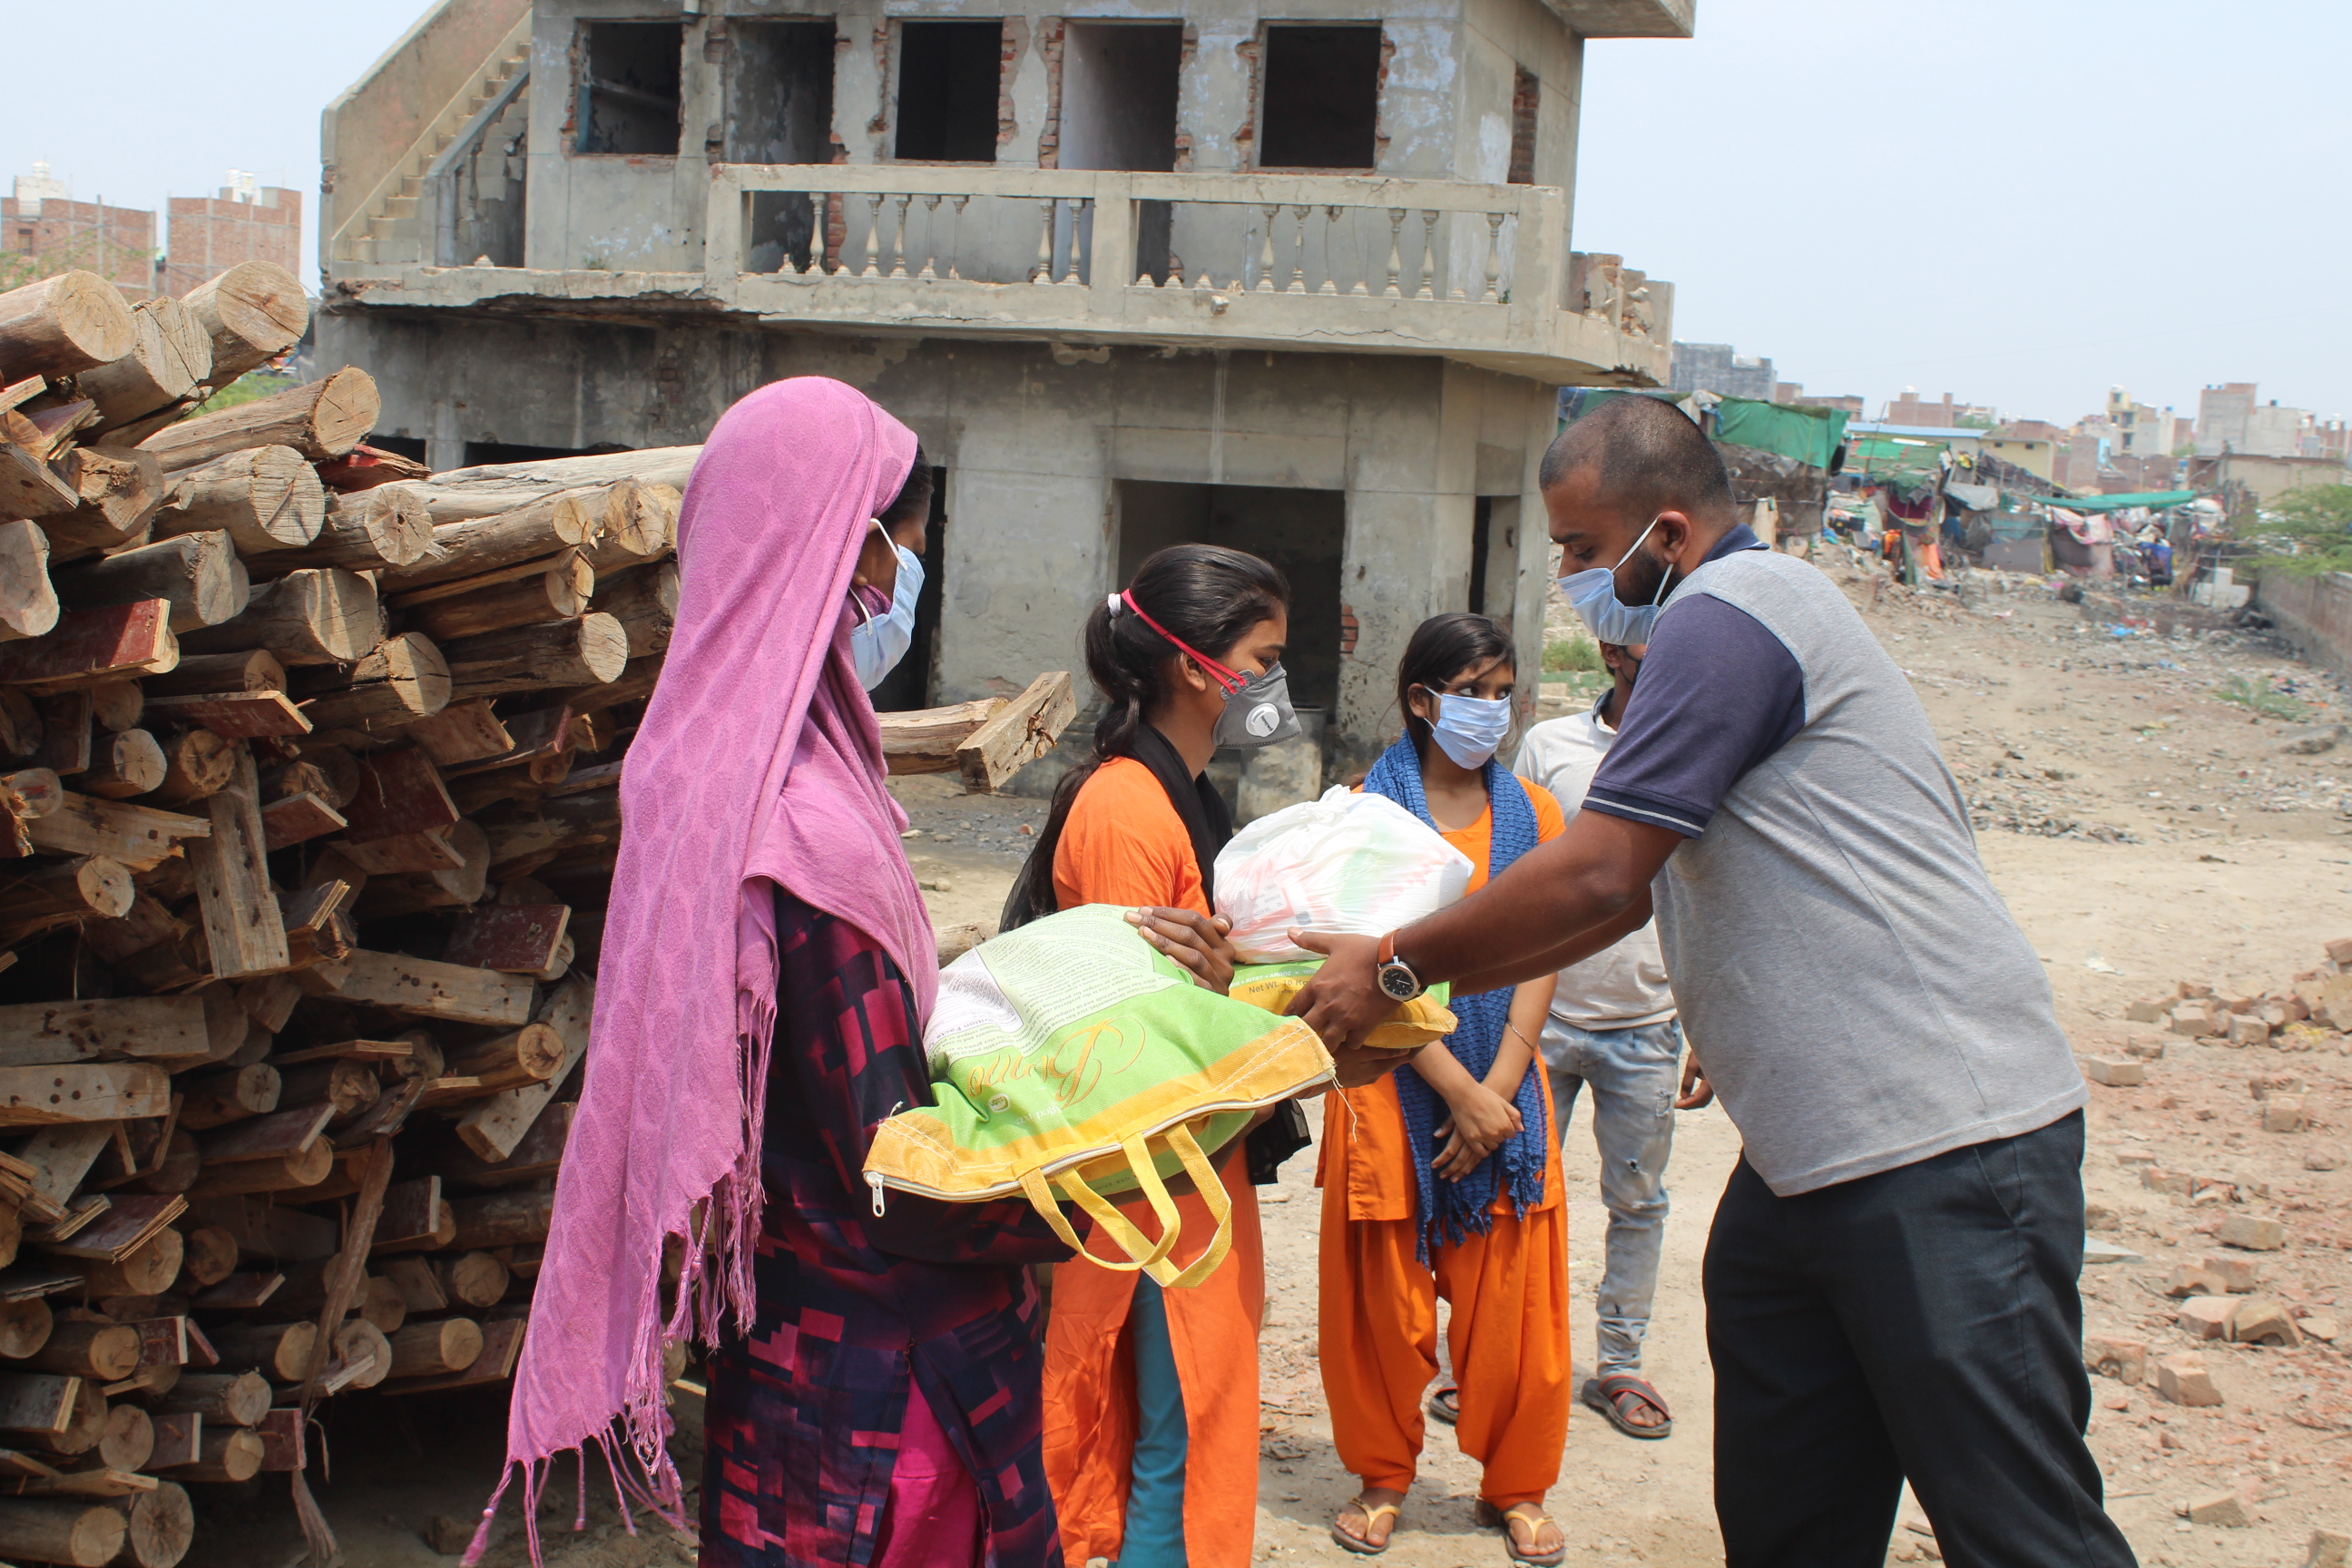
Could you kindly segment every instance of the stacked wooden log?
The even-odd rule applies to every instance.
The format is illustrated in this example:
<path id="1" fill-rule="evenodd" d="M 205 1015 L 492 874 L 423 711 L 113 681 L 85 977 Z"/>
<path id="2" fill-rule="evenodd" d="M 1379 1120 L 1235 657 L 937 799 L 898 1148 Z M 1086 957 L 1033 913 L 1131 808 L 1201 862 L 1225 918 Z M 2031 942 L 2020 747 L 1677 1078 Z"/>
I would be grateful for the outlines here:
<path id="1" fill-rule="evenodd" d="M 125 306 L 109 284 L 75 273 L 0 295 L 0 1559 L 170 1568 L 192 1539 L 188 1487 L 304 1468 L 313 1405 L 491 1384 L 515 1367 L 589 1038 L 596 958 L 619 838 L 621 758 L 660 669 L 678 598 L 673 544 L 689 447 L 436 475 L 362 443 L 377 414 L 373 383 L 351 368 L 257 401 L 190 416 L 202 397 L 300 335 L 299 289 L 288 276 L 241 267 L 186 299 Z M 1073 711 L 1068 677 L 1050 675 L 1017 699 L 885 718 L 894 771 L 954 771 L 986 790 L 1052 745 Z"/>

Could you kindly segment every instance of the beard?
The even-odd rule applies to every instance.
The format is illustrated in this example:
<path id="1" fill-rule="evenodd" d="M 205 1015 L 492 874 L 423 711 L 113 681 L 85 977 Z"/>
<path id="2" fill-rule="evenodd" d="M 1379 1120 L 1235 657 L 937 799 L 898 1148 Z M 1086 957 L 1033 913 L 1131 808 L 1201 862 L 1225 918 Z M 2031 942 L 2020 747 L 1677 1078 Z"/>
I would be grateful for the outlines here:
<path id="1" fill-rule="evenodd" d="M 1615 581 L 1617 598 L 1622 605 L 1637 607 L 1653 604 L 1671 570 L 1667 563 L 1651 552 L 1645 544 L 1626 564 Z"/>

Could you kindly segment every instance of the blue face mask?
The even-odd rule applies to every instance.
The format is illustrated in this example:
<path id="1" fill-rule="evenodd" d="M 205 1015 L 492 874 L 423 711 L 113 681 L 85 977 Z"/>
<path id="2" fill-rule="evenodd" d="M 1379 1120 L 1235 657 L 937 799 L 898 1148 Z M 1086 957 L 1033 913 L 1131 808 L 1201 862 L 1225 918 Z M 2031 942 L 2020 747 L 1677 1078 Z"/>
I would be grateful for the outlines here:
<path id="1" fill-rule="evenodd" d="M 1647 605 L 1626 605 L 1618 597 L 1614 574 L 1633 554 L 1654 529 L 1658 518 L 1654 519 L 1613 568 L 1592 567 L 1559 579 L 1559 586 L 1599 642 L 1624 645 L 1648 644 L 1664 596 L 1669 574 L 1662 575 L 1655 598 Z"/>
<path id="2" fill-rule="evenodd" d="M 1508 733 L 1511 724 L 1511 704 L 1509 699 L 1484 699 L 1456 694 L 1440 694 L 1436 696 L 1437 714 L 1432 725 L 1433 740 L 1457 766 L 1466 769 L 1479 769 L 1491 760 Z"/>
<path id="3" fill-rule="evenodd" d="M 903 546 L 896 546 L 898 566 L 892 604 L 884 614 L 870 616 L 850 632 L 850 647 L 856 672 L 863 688 L 870 693 L 904 658 L 912 642 L 916 606 L 925 577 L 920 558 Z"/>

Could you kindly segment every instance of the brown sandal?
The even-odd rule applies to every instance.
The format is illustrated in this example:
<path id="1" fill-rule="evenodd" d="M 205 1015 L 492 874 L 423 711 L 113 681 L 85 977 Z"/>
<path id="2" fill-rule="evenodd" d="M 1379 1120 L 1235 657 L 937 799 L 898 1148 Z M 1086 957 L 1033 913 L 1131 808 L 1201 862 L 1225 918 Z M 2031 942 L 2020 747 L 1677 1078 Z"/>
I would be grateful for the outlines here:
<path id="1" fill-rule="evenodd" d="M 1528 1525 L 1531 1536 L 1538 1536 L 1545 1523 L 1558 1524 L 1538 1503 L 1527 1502 L 1513 1505 L 1509 1510 L 1498 1510 L 1483 1499 L 1476 1504 L 1476 1521 L 1480 1527 L 1501 1531 L 1510 1562 L 1531 1568 L 1559 1568 L 1568 1552 L 1564 1530 L 1560 1546 L 1547 1553 L 1522 1552 L 1510 1529 L 1513 1519 Z"/>
<path id="2" fill-rule="evenodd" d="M 1379 1555 L 1384 1553 L 1393 1542 L 1393 1535 L 1401 1524 L 1401 1504 L 1370 1503 L 1360 1494 L 1348 1504 L 1364 1514 L 1366 1524 L 1366 1537 L 1351 1536 L 1341 1530 L 1335 1520 L 1329 1530 L 1330 1537 L 1344 1551 L 1356 1555 Z M 1384 1514 L 1392 1521 L 1387 1536 L 1376 1544 L 1369 1540 L 1369 1533 Z"/>

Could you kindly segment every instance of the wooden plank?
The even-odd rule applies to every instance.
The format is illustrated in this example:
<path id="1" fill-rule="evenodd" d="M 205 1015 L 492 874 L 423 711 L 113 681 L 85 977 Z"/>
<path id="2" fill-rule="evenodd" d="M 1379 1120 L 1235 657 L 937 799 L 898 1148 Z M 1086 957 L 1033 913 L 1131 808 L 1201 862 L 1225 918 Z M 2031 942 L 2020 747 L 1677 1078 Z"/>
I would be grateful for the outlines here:
<path id="1" fill-rule="evenodd" d="M 202 1415 L 194 1412 L 156 1414 L 152 1417 L 154 1445 L 149 1462 L 151 1469 L 166 1469 L 196 1463 L 201 1459 L 204 1441 Z"/>
<path id="2" fill-rule="evenodd" d="M 0 1269 L 0 1301 L 14 1302 L 31 1300 L 82 1288 L 85 1278 L 79 1270 L 45 1259 L 26 1259 L 6 1269 Z"/>
<path id="3" fill-rule="evenodd" d="M 940 773 L 956 770 L 956 751 L 989 720 L 1008 705 L 1005 700 L 992 698 L 932 709 L 877 714 L 887 771 L 893 774 Z"/>
<path id="4" fill-rule="evenodd" d="M 422 1016 L 515 1028 L 530 1021 L 537 985 L 528 977 L 365 950 L 354 950 L 349 956 L 350 968 L 333 992 L 343 1000 L 382 1006 Z"/>
<path id="5" fill-rule="evenodd" d="M 311 732 L 311 722 L 282 691 L 247 691 L 152 698 L 146 704 L 150 713 L 177 723 L 203 727 L 231 740 L 299 736 Z"/>
<path id="6" fill-rule="evenodd" d="M 308 840 L 341 831 L 347 826 L 347 819 L 322 796 L 315 793 L 306 792 L 267 803 L 259 809 L 267 849 L 272 852 Z"/>
<path id="7" fill-rule="evenodd" d="M 449 1208 L 443 1199 L 441 1180 L 436 1174 L 390 1184 L 385 1190 L 383 1207 L 371 1248 L 373 1252 L 428 1249 L 442 1244 L 442 1228 Z"/>
<path id="8" fill-rule="evenodd" d="M 72 1065 L 0 1068 L 0 1127 L 25 1127 L 160 1116 L 170 1108 L 170 1079 L 162 1067 L 145 1063 Z"/>
<path id="9" fill-rule="evenodd" d="M 200 1062 L 210 1049 L 204 1002 L 194 996 L 109 998 L 0 1005 L 0 1067 L 31 1067 L 120 1057 L 159 1061 Z"/>
<path id="10" fill-rule="evenodd" d="M 82 1380 L 73 1375 L 30 1373 L 0 1373 L 0 1434 L 37 1438 L 62 1433 L 69 1423 Z"/>
<path id="11" fill-rule="evenodd" d="M 31 1454 L 7 1449 L 0 1449 L 0 1478 L 10 1479 L 27 1479 L 54 1476 L 60 1472 Z"/>
<path id="12" fill-rule="evenodd" d="M 98 1121 L 46 1128 L 31 1136 L 16 1152 L 37 1171 L 30 1183 L 32 1192 L 52 1206 L 61 1210 L 89 1173 L 99 1154 L 109 1146 L 120 1122 Z"/>
<path id="13" fill-rule="evenodd" d="M 184 1314 L 138 1321 L 132 1324 L 142 1334 L 142 1348 L 139 1364 L 142 1368 L 164 1365 L 178 1366 L 188 1363 L 190 1321 Z"/>
<path id="14" fill-rule="evenodd" d="M 137 872 L 152 869 L 169 857 L 180 840 L 210 837 L 214 826 L 209 819 L 61 791 L 61 800 L 56 811 L 24 822 L 32 847 L 43 853 L 64 856 L 102 855 Z"/>
<path id="15" fill-rule="evenodd" d="M 514 738 L 493 712 L 490 700 L 477 698 L 448 705 L 439 712 L 407 725 L 402 734 L 415 742 L 434 763 L 446 768 L 499 755 L 513 750 Z"/>
<path id="16" fill-rule="evenodd" d="M 61 1256 L 119 1262 L 185 1211 L 186 1200 L 178 1194 L 124 1194 L 115 1197 L 107 1212 L 64 1242 L 38 1243 L 44 1250 Z"/>
<path id="17" fill-rule="evenodd" d="M 349 838 L 361 841 L 424 832 L 454 825 L 461 816 L 431 760 L 420 748 L 407 747 L 382 752 L 362 760 L 360 789 L 343 809 L 351 824 Z"/>
<path id="18" fill-rule="evenodd" d="M 551 994 L 539 1020 L 556 1029 L 564 1040 L 565 1053 L 562 1066 L 548 1080 L 493 1094 L 469 1108 L 455 1123 L 456 1133 L 469 1150 L 486 1162 L 502 1162 L 513 1152 L 586 1051 L 593 1006 L 594 984 L 584 973 L 569 975 Z"/>
<path id="19" fill-rule="evenodd" d="M 994 713 L 955 749 L 955 762 L 970 793 L 993 793 L 1021 769 L 1052 751 L 1077 711 L 1070 673 L 1065 671 L 1041 674 L 1024 693 Z"/>
<path id="20" fill-rule="evenodd" d="M 176 664 L 179 647 L 169 625 L 172 607 L 168 601 L 158 599 L 67 612 L 54 630 L 41 637 L 0 644 L 0 682 L 21 684 L 69 682 L 83 684 L 106 676 L 166 672 Z"/>
<path id="21" fill-rule="evenodd" d="M 279 1159 L 306 1148 L 317 1139 L 335 1112 L 331 1104 L 323 1102 L 249 1118 L 230 1124 L 202 1140 L 205 1167 L 255 1160 Z"/>
<path id="22" fill-rule="evenodd" d="M 372 877 L 459 870 L 465 866 L 465 853 L 453 840 L 450 827 L 430 831 L 356 841 L 347 837 L 336 847 L 349 862 Z"/>
<path id="23" fill-rule="evenodd" d="M 192 1298 L 192 1305 L 208 1310 L 236 1310 L 256 1309 L 267 1302 L 283 1284 L 285 1277 L 278 1272 L 235 1272 Z"/>
<path id="24" fill-rule="evenodd" d="M 287 934 L 266 859 L 266 837 L 259 812 L 259 786 L 256 763 L 248 752 L 239 754 L 232 784 L 205 800 L 213 829 L 210 836 L 192 843 L 188 850 L 215 976 L 225 979 L 283 971 L 289 964 Z"/>
<path id="25" fill-rule="evenodd" d="M 74 1236 L 92 1223 L 110 1206 L 111 1201 L 102 1192 L 74 1195 L 67 1201 L 60 1217 L 30 1232 L 30 1239 L 47 1242 L 62 1242 Z M 109 1128 L 119 1127 L 120 1123 L 110 1123 Z M 50 1247 L 45 1250 L 57 1251 L 58 1247 Z"/>
<path id="26" fill-rule="evenodd" d="M 268 1060 L 271 1066 L 282 1068 L 321 1060 L 346 1059 L 367 1061 L 408 1061 L 415 1054 L 415 1047 L 407 1040 L 353 1039 L 284 1052 L 273 1053 Z"/>
<path id="27" fill-rule="evenodd" d="M 155 1490 L 161 1483 L 152 1476 L 100 1467 L 56 1473 L 49 1477 L 27 1479 L 18 1489 L 19 1494 L 29 1497 L 121 1498 Z"/>
<path id="28" fill-rule="evenodd" d="M 307 1424 L 304 1411 L 296 1407 L 272 1409 L 254 1429 L 262 1439 L 264 1449 L 261 1469 L 266 1472 L 300 1471 L 307 1468 L 303 1433 Z"/>
<path id="29" fill-rule="evenodd" d="M 445 962 L 510 973 L 534 974 L 550 967 L 564 937 L 572 910 L 561 903 L 518 903 L 479 907 L 456 920 L 443 954 Z"/>

